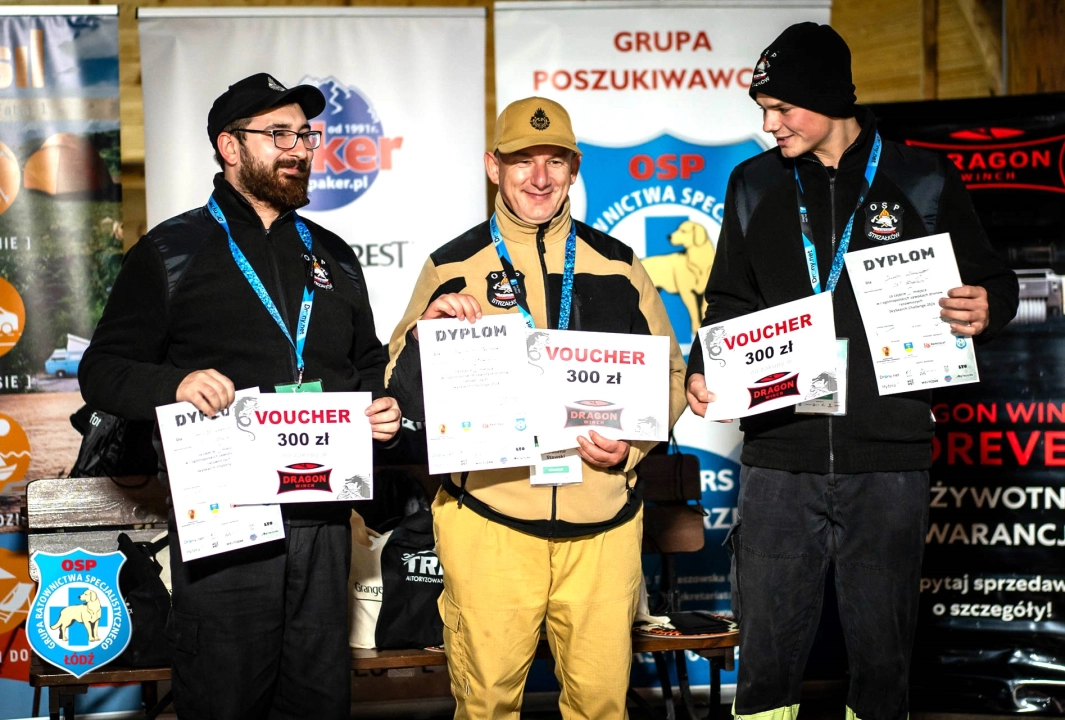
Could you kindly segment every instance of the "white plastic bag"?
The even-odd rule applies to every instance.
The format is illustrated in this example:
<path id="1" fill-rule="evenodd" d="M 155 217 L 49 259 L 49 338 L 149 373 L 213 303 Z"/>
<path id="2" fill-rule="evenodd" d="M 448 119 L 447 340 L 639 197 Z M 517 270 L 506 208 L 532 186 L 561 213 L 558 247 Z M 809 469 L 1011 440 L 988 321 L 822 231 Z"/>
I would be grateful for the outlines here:
<path id="1" fill-rule="evenodd" d="M 383 597 L 383 585 L 381 567 L 381 553 L 391 533 L 379 534 L 365 527 L 363 520 L 357 513 L 353 513 L 351 521 L 352 527 L 352 557 L 349 578 L 349 646 L 355 648 L 374 648 L 376 627 Z"/>

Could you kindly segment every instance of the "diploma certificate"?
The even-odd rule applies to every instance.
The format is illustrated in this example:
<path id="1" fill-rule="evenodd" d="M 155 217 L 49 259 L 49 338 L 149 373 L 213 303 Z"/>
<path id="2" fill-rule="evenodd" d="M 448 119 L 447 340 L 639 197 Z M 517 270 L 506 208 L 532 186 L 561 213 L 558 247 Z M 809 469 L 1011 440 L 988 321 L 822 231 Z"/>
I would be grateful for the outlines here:
<path id="1" fill-rule="evenodd" d="M 423 320 L 418 322 L 419 346 L 422 370 L 429 469 L 432 474 L 527 466 L 532 465 L 536 458 L 534 433 L 530 428 L 530 368 L 526 361 L 526 325 L 520 315 L 486 315 L 477 321 L 450 319 Z"/>
<path id="2" fill-rule="evenodd" d="M 372 431 L 365 410 L 373 401 L 369 392 L 259 394 L 235 403 L 234 411 L 238 436 L 233 488 L 235 501 L 241 504 L 344 501 L 372 499 L 373 458 L 372 453 Z"/>
<path id="3" fill-rule="evenodd" d="M 709 420 L 733 419 L 761 413 L 825 396 L 836 390 L 837 351 L 831 293 L 824 292 L 797 300 L 700 329 L 706 387 L 718 397 L 708 405 L 705 417 Z"/>
<path id="4" fill-rule="evenodd" d="M 947 296 L 947 291 L 962 285 L 949 235 L 941 234 L 848 253 L 845 260 L 865 329 L 880 395 L 885 395 L 944 386 L 979 382 L 979 378 L 972 338 L 952 335 L 949 323 L 940 317 L 939 299 Z"/>
<path id="5" fill-rule="evenodd" d="M 234 407 L 259 393 L 257 389 L 237 391 L 234 404 L 212 419 L 199 412 L 191 403 L 183 402 L 157 407 L 156 413 L 167 466 L 182 559 L 187 561 L 283 538 L 284 530 L 279 505 L 233 506 L 233 482 L 239 472 L 234 464 L 234 448 L 239 434 L 235 420 Z"/>
<path id="6" fill-rule="evenodd" d="M 535 401 L 534 422 L 541 452 L 578 447 L 577 436 L 586 436 L 592 430 L 609 439 L 663 441 L 669 438 L 669 338 L 660 336 L 594 332 L 528 329 L 526 356 L 534 374 L 533 395 Z"/>

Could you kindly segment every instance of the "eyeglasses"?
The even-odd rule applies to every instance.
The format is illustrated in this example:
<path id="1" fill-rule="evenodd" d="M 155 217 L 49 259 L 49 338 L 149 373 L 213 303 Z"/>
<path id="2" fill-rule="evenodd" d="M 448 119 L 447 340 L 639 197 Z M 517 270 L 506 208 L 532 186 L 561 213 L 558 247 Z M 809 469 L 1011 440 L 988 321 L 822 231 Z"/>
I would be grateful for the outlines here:
<path id="1" fill-rule="evenodd" d="M 273 143 L 278 149 L 289 150 L 295 148 L 298 139 L 302 139 L 306 149 L 315 149 L 320 146 L 322 133 L 318 131 L 312 131 L 298 132 L 284 129 L 260 130 L 243 128 L 231 130 L 232 133 L 241 132 L 252 133 L 272 136 Z"/>

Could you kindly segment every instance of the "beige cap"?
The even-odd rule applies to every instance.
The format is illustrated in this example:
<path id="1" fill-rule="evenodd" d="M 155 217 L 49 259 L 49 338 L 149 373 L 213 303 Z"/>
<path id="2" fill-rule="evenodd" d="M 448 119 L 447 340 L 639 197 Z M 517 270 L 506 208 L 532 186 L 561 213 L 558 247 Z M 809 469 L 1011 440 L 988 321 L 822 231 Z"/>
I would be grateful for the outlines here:
<path id="1" fill-rule="evenodd" d="M 552 145 L 580 152 L 573 132 L 569 115 L 561 105 L 549 99 L 537 97 L 531 97 L 510 103 L 499 115 L 496 122 L 492 150 L 509 153 L 537 145 Z"/>

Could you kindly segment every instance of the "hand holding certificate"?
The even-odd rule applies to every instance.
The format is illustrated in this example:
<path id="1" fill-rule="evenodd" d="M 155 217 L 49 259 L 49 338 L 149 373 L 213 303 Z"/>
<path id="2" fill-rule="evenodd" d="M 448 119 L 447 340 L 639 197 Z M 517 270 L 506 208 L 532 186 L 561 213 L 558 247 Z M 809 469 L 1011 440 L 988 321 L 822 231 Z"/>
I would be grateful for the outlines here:
<path id="1" fill-rule="evenodd" d="M 834 390 L 837 372 L 837 348 L 831 294 L 821 293 L 700 329 L 707 388 L 716 395 L 716 400 L 708 404 L 705 417 L 709 420 L 724 420 L 757 414 L 821 397 Z"/>
<path id="2" fill-rule="evenodd" d="M 962 285 L 949 235 L 942 234 L 849 253 L 845 258 L 866 333 L 880 395 L 884 395 L 943 386 L 979 382 L 972 338 L 952 335 L 951 325 L 941 317 L 939 299 L 947 296 L 949 290 Z"/>
<path id="3" fill-rule="evenodd" d="M 188 401 L 157 407 L 156 413 L 167 464 L 170 488 L 183 560 L 187 561 L 282 538 L 284 533 L 279 505 L 234 506 L 232 484 L 240 472 L 234 462 L 234 446 L 238 433 L 234 410 L 237 404 L 257 395 L 257 389 L 236 392 L 236 402 L 212 418 L 202 413 Z"/>
<path id="4" fill-rule="evenodd" d="M 578 436 L 586 436 L 592 430 L 610 440 L 640 440 L 663 441 L 668 440 L 669 418 L 669 338 L 658 336 L 551 330 L 528 330 L 527 358 L 536 375 L 535 411 L 533 415 L 541 452 L 578 447 Z"/>
<path id="5" fill-rule="evenodd" d="M 528 329 L 519 315 L 488 315 L 474 322 L 452 319 L 423 320 L 418 322 L 430 468 L 435 473 L 535 465 L 543 453 L 579 447 L 578 436 L 588 438 L 593 430 L 607 440 L 667 440 L 669 424 L 669 338 L 663 337 L 610 333 Z M 552 474 L 551 484 L 579 481 L 580 456 L 562 452 L 536 474 L 542 478 Z"/>

